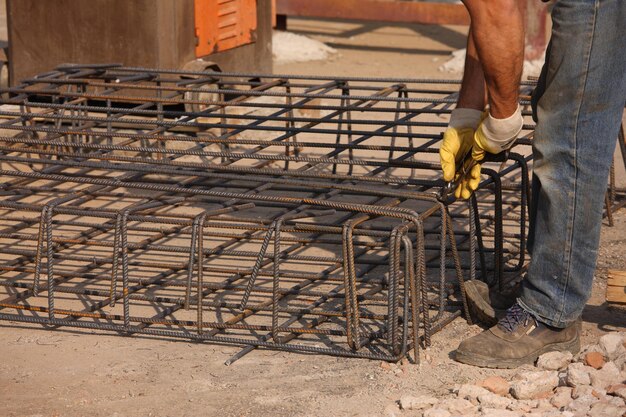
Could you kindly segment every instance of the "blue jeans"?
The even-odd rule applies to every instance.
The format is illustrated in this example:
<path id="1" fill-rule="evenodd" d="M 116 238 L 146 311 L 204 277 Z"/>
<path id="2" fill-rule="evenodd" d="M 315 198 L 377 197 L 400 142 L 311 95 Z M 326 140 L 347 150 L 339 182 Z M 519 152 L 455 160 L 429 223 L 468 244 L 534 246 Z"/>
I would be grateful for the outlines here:
<path id="1" fill-rule="evenodd" d="M 519 304 L 543 323 L 560 328 L 567 327 L 578 319 L 591 293 L 592 282 L 597 259 L 604 198 L 608 176 L 626 100 L 626 0 L 557 0 L 552 11 L 553 29 L 544 67 L 536 90 L 533 95 L 533 110 L 537 125 L 533 143 L 534 163 L 529 235 L 528 244 L 531 260 L 527 276 L 523 283 Z"/>

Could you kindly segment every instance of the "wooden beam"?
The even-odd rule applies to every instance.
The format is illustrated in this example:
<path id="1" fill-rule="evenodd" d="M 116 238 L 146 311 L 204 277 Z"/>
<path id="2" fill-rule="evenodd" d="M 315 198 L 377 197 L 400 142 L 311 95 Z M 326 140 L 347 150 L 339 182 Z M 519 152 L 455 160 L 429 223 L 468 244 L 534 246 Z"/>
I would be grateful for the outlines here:
<path id="1" fill-rule="evenodd" d="M 606 298 L 607 302 L 611 304 L 621 304 L 626 305 L 626 271 L 614 270 L 608 270 L 608 276 Z"/>
<path id="2" fill-rule="evenodd" d="M 469 25 L 469 15 L 465 7 L 460 4 L 452 4 L 429 2 L 412 2 L 389 0 L 276 0 L 276 11 L 278 15 L 359 20 L 409 23 L 436 24 Z"/>

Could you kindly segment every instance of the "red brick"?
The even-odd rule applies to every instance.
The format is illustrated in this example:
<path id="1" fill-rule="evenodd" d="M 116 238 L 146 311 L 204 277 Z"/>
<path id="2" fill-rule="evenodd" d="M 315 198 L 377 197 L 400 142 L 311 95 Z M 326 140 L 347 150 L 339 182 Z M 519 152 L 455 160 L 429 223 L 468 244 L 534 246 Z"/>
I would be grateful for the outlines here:
<path id="1" fill-rule="evenodd" d="M 510 383 L 505 379 L 501 377 L 497 376 L 493 376 L 485 379 L 477 384 L 477 385 L 482 387 L 498 395 L 504 396 L 508 395 L 510 388 Z"/>
<path id="2" fill-rule="evenodd" d="M 590 352 L 585 355 L 584 360 L 585 364 L 592 367 L 596 369 L 600 369 L 604 366 L 605 362 L 604 358 L 602 354 L 598 352 Z"/>

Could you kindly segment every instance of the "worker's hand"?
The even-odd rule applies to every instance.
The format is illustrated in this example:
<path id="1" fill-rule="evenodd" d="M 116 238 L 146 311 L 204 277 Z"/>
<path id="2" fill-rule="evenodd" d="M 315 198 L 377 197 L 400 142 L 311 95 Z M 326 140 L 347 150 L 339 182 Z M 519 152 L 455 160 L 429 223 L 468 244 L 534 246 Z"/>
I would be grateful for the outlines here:
<path id="1" fill-rule="evenodd" d="M 467 157 L 463 162 L 463 166 L 456 175 L 461 177 L 458 182 L 458 186 L 455 190 L 455 197 L 466 200 L 470 198 L 472 194 L 479 186 L 481 178 L 481 161 L 484 160 L 486 152 L 493 153 L 498 153 L 502 151 L 493 147 L 491 142 L 485 135 L 483 122 L 488 113 L 485 112 L 480 124 L 473 133 L 471 141 L 471 158 Z M 465 151 L 462 155 L 468 155 Z"/>
<path id="2" fill-rule="evenodd" d="M 465 157 L 471 152 L 474 144 L 475 130 L 470 127 L 461 128 L 450 127 L 444 132 L 443 141 L 440 150 L 440 156 L 443 173 L 443 179 L 447 182 L 458 180 L 457 176 L 463 175 L 457 172 L 457 168 Z M 455 197 L 469 198 L 471 191 L 476 189 L 480 181 L 480 165 L 472 166 L 468 174 L 459 179 L 459 183 L 455 191 Z"/>
<path id="3" fill-rule="evenodd" d="M 505 119 L 495 119 L 486 112 L 482 115 L 480 123 L 476 129 L 448 129 L 444 135 L 444 140 L 440 152 L 445 181 L 457 181 L 458 185 L 455 191 L 456 198 L 468 199 L 477 188 L 480 183 L 481 163 L 487 153 L 497 154 L 507 150 L 512 146 L 523 126 L 523 119 L 519 106 L 512 116 Z M 462 167 L 456 174 L 451 169 L 451 155 L 454 155 L 454 167 L 458 166 L 463 158 Z M 465 158 L 471 147 L 471 157 Z M 473 133 L 470 140 L 467 135 L 471 131 Z M 450 137 L 447 141 L 446 136 Z"/>
<path id="4" fill-rule="evenodd" d="M 474 138 L 476 129 L 486 114 L 479 110 L 459 108 L 452 111 L 449 125 L 443 136 L 443 140 L 440 150 L 440 157 L 444 181 L 449 182 L 459 179 L 459 183 L 455 192 L 457 199 L 464 194 L 462 190 L 476 189 L 480 180 L 480 167 L 476 168 L 470 168 L 468 174 L 463 176 L 463 178 L 458 178 L 457 168 L 471 151 L 474 144 Z"/>

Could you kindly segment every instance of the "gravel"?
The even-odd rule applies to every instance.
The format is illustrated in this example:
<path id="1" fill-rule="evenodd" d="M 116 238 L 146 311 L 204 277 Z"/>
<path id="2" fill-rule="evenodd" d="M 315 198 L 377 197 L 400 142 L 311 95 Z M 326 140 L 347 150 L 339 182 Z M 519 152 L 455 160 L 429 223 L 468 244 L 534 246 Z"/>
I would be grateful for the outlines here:
<path id="1" fill-rule="evenodd" d="M 614 362 L 623 356 L 626 343 L 626 332 L 612 332 L 601 337 L 597 343 L 585 346 L 581 355 L 577 355 L 575 361 L 571 354 L 553 353 L 542 355 L 533 370 L 522 370 L 509 381 L 499 376 L 492 376 L 472 384 L 459 385 L 451 389 L 450 393 L 443 397 L 427 396 L 403 396 L 399 401 L 403 410 L 418 410 L 418 417 L 449 417 L 456 416 L 479 417 L 618 417 L 626 415 L 626 373 Z M 585 365 L 589 361 L 588 354 L 600 351 L 601 358 L 595 354 L 591 357 L 603 366 L 599 369 Z M 563 370 L 563 377 L 559 377 L 559 370 Z"/>

